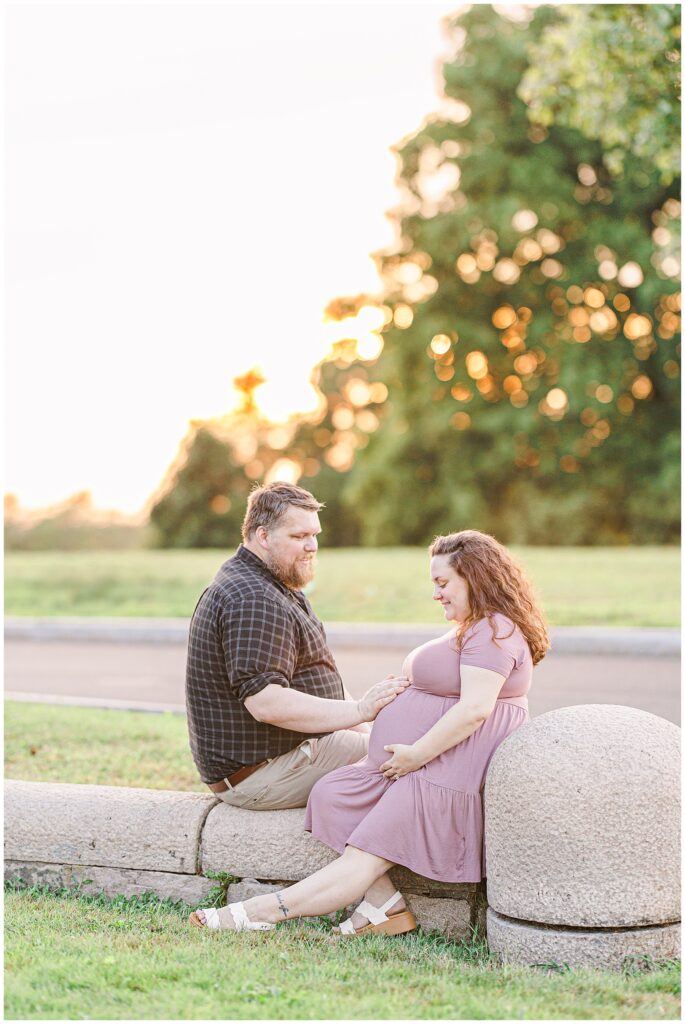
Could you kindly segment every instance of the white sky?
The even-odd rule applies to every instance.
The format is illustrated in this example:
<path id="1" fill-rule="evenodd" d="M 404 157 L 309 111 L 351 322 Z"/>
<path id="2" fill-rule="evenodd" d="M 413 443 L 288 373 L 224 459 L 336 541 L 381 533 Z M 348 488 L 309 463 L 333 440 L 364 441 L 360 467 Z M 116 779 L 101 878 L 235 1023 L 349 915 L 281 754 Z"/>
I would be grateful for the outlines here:
<path id="1" fill-rule="evenodd" d="M 252 5 L 17 5 L 5 7 L 6 83 L 5 148 L 7 454 L 5 490 L 17 494 L 23 506 L 47 505 L 83 488 L 91 490 L 96 505 L 135 513 L 157 486 L 192 418 L 219 416 L 233 404 L 232 377 L 257 364 L 293 409 L 307 404 L 309 371 L 326 350 L 320 315 L 330 298 L 379 288 L 370 252 L 391 243 L 393 234 L 383 212 L 397 202 L 390 145 L 414 130 L 438 101 L 437 61 L 446 48 L 439 20 L 459 4 Z"/>

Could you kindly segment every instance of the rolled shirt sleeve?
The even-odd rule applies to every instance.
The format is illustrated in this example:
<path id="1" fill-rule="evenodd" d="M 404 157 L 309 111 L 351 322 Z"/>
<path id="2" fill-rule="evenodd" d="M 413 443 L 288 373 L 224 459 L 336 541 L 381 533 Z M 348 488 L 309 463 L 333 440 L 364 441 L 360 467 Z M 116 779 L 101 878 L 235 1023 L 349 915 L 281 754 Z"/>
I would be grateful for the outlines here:
<path id="1" fill-rule="evenodd" d="M 235 598 L 221 608 L 219 623 L 229 689 L 234 697 L 242 702 L 271 684 L 290 686 L 297 662 L 296 625 L 283 607 L 272 601 L 265 594 L 253 593 Z"/>
<path id="2" fill-rule="evenodd" d="M 519 658 L 521 642 L 514 624 L 507 617 L 497 614 L 493 619 L 496 629 L 496 643 L 492 633 L 492 629 L 486 617 L 480 620 L 467 630 L 460 653 L 460 665 L 471 666 L 486 669 L 507 678 L 516 666 Z"/>

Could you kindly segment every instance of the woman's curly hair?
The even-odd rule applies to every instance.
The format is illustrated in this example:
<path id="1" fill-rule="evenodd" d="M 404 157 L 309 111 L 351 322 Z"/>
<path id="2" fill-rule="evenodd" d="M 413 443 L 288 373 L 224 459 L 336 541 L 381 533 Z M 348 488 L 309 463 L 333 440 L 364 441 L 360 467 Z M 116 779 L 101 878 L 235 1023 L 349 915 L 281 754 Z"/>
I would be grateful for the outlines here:
<path id="1" fill-rule="evenodd" d="M 466 630 L 480 619 L 487 618 L 496 643 L 496 628 L 492 618 L 494 613 L 501 613 L 518 626 L 529 645 L 534 665 L 541 661 L 550 645 L 545 621 L 531 588 L 522 571 L 506 548 L 491 536 L 474 530 L 466 530 L 436 538 L 428 549 L 431 556 L 448 556 L 448 564 L 467 582 L 471 614 L 461 623 L 457 633 L 457 643 L 460 647 Z"/>

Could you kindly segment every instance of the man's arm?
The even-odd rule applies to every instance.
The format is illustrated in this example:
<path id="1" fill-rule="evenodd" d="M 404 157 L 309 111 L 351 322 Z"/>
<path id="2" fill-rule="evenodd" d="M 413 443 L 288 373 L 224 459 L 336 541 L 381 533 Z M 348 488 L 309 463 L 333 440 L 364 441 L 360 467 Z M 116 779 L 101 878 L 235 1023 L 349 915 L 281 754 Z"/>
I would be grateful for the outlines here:
<path id="1" fill-rule="evenodd" d="M 224 604 L 220 611 L 220 621 L 227 676 L 231 690 L 256 720 L 305 734 L 357 727 L 360 723 L 369 721 L 407 685 L 407 680 L 388 678 L 374 687 L 358 702 L 317 697 L 291 688 L 290 683 L 295 668 L 296 652 L 292 624 L 283 609 L 267 599 L 266 595 L 253 593 Z"/>
<path id="2" fill-rule="evenodd" d="M 246 698 L 243 705 L 257 721 L 265 722 L 282 728 L 305 733 L 327 732 L 351 728 L 373 720 L 381 709 L 392 701 L 396 695 L 405 689 L 408 681 L 403 678 L 390 677 L 373 686 L 359 701 L 347 700 L 343 701 L 318 697 L 290 688 L 271 683 L 255 694 Z"/>
<path id="3" fill-rule="evenodd" d="M 371 725 L 367 722 L 361 722 L 359 725 L 352 727 L 352 731 L 356 731 L 362 734 L 368 735 L 371 731 Z M 346 701 L 353 701 L 354 699 L 344 684 L 343 685 L 343 690 Z"/>

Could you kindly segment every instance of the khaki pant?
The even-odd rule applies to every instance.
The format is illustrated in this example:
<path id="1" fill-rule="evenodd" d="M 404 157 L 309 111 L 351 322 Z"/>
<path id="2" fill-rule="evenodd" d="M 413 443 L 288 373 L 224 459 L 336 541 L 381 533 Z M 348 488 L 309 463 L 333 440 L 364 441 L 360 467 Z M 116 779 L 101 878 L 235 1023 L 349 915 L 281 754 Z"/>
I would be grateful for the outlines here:
<path id="1" fill-rule="evenodd" d="M 268 810 L 301 807 L 305 806 L 310 792 L 316 782 L 325 775 L 339 767 L 354 763 L 364 757 L 367 752 L 369 735 L 349 730 L 339 730 L 324 737 L 304 740 L 297 748 L 277 757 L 229 790 L 215 795 L 232 806 L 254 810 Z"/>

